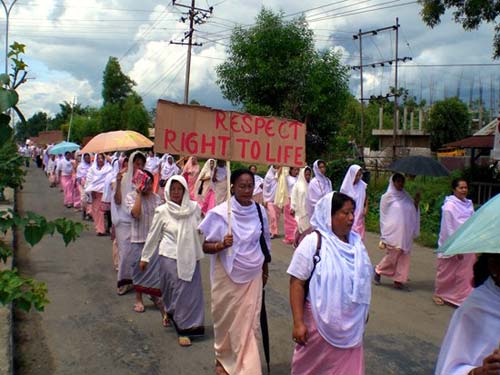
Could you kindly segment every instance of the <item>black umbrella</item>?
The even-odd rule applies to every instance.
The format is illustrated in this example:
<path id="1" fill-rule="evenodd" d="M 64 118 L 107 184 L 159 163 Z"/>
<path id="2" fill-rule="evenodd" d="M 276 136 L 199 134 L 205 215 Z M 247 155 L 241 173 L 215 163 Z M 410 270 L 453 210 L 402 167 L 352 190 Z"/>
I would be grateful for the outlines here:
<path id="1" fill-rule="evenodd" d="M 262 334 L 263 347 L 267 365 L 268 375 L 270 372 L 270 355 L 269 334 L 268 327 L 267 314 L 265 304 L 265 291 L 263 288 L 262 293 L 262 301 L 260 317 L 261 330 Z"/>
<path id="2" fill-rule="evenodd" d="M 434 159 L 429 157 L 419 156 L 408 156 L 395 161 L 389 166 L 389 170 L 415 176 L 424 176 L 439 177 L 448 176 L 449 172 L 444 166 Z"/>

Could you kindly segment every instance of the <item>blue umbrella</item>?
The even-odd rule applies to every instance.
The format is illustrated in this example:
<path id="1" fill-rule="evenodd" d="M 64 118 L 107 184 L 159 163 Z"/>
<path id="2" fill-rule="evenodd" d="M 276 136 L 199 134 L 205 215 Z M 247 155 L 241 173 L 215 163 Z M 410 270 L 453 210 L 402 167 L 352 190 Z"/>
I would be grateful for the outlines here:
<path id="1" fill-rule="evenodd" d="M 451 236 L 447 240 L 437 251 L 446 255 L 453 255 L 469 253 L 500 253 L 500 194 L 490 200 L 477 211 Z"/>
<path id="2" fill-rule="evenodd" d="M 62 154 L 69 151 L 70 152 L 75 151 L 80 149 L 80 147 L 77 143 L 62 141 L 64 142 L 59 143 L 54 146 L 49 150 L 49 154 L 55 155 Z"/>

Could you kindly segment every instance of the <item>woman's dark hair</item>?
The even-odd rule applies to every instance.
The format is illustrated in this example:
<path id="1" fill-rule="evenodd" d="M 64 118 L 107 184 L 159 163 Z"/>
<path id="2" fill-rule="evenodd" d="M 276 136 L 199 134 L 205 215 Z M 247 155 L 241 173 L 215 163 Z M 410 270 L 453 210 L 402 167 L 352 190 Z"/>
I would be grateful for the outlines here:
<path id="1" fill-rule="evenodd" d="M 312 174 L 312 170 L 311 167 L 307 166 L 306 165 L 304 172 L 305 173 L 308 169 Z"/>
<path id="2" fill-rule="evenodd" d="M 255 182 L 254 174 L 248 169 L 238 169 L 233 172 L 231 172 L 231 174 L 230 181 L 232 185 L 234 185 L 237 179 L 241 176 L 245 174 L 247 174 L 251 176 L 252 177 L 252 181 Z"/>
<path id="3" fill-rule="evenodd" d="M 461 177 L 453 179 L 451 184 L 452 188 L 452 190 L 454 190 L 458 187 L 459 183 L 463 181 L 464 182 L 467 184 L 467 181 L 463 178 L 459 178 Z"/>
<path id="4" fill-rule="evenodd" d="M 71 154 L 71 152 L 69 151 L 67 151 L 63 154 L 66 156 L 68 154 L 72 155 Z"/>
<path id="5" fill-rule="evenodd" d="M 317 161 L 317 165 L 319 168 L 320 164 L 324 164 L 326 167 L 326 162 L 324 160 L 320 159 L 318 160 Z"/>
<path id="6" fill-rule="evenodd" d="M 485 253 L 480 255 L 473 267 L 473 285 L 475 289 L 480 286 L 487 280 L 490 275 L 489 265 L 489 261 L 491 258 L 496 259 L 497 262 L 500 263 L 500 254 L 493 254 Z"/>
<path id="7" fill-rule="evenodd" d="M 143 172 L 148 175 L 148 176 L 151 180 L 151 182 L 152 182 L 154 178 L 153 174 L 149 171 L 144 169 L 142 169 L 142 173 Z M 135 161 L 135 158 L 134 159 Z"/>
<path id="8" fill-rule="evenodd" d="M 143 153 L 138 153 L 134 156 L 133 161 L 134 164 L 136 160 L 141 159 L 145 164 L 146 162 L 146 158 Z"/>
<path id="9" fill-rule="evenodd" d="M 249 165 L 248 169 L 250 170 L 253 166 L 256 170 L 257 168 L 257 166 L 255 164 Z"/>
<path id="10" fill-rule="evenodd" d="M 400 180 L 404 182 L 405 181 L 405 177 L 400 173 L 395 173 L 392 178 L 392 181 L 395 182 L 398 180 Z"/>
<path id="11" fill-rule="evenodd" d="M 350 201 L 353 205 L 354 210 L 356 206 L 354 199 L 347 195 L 343 193 L 337 192 L 335 192 L 332 197 L 331 215 L 333 216 L 334 214 L 342 208 L 347 201 Z"/>

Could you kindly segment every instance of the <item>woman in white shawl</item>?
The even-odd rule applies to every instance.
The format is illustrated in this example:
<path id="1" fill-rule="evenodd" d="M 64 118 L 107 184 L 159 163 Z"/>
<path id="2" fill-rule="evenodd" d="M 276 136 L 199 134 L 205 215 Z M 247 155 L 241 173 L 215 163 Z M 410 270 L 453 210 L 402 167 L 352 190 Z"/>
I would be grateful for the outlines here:
<path id="1" fill-rule="evenodd" d="M 86 194 L 90 194 L 92 201 L 92 216 L 96 232 L 98 236 L 105 236 L 106 232 L 104 216 L 104 212 L 101 209 L 101 200 L 103 193 L 107 174 L 112 172 L 112 167 L 105 160 L 104 154 L 97 154 L 91 168 L 89 169 L 86 180 L 85 189 Z"/>
<path id="2" fill-rule="evenodd" d="M 311 223 L 316 231 L 307 235 L 296 249 L 287 272 L 291 277 L 290 284 L 290 301 L 293 317 L 293 339 L 296 344 L 293 357 L 291 374 L 296 375 L 319 374 L 364 375 L 363 337 L 370 307 L 372 266 L 365 247 L 359 235 L 351 230 L 354 219 L 355 202 L 352 198 L 342 193 L 333 192 L 328 194 L 318 202 Z M 307 289 L 306 283 L 310 281 Z"/>
<path id="3" fill-rule="evenodd" d="M 278 229 L 278 225 L 281 213 L 281 209 L 275 205 L 275 199 L 278 183 L 279 175 L 281 168 L 275 168 L 272 164 L 268 170 L 266 174 L 264 179 L 263 190 L 263 195 L 264 205 L 267 211 L 269 219 L 269 230 L 271 235 L 271 239 L 275 238 L 279 234 Z"/>
<path id="4" fill-rule="evenodd" d="M 234 194 L 231 199 L 231 216 L 228 215 L 228 203 L 226 202 L 215 207 L 209 212 L 199 227 L 205 237 L 203 252 L 211 254 L 212 314 L 214 324 L 214 346 L 216 358 L 216 374 L 244 374 L 261 375 L 261 367 L 258 336 L 263 284 L 267 281 L 268 271 L 264 250 L 259 240 L 263 237 L 266 247 L 270 252 L 270 241 L 265 210 L 252 199 L 254 184 L 253 174 L 248 170 L 237 170 L 231 175 L 232 190 Z M 228 220 L 232 223 L 232 235 L 228 235 Z"/>
<path id="5" fill-rule="evenodd" d="M 313 214 L 316 203 L 324 196 L 332 191 L 332 184 L 330 180 L 326 175 L 326 163 L 322 160 L 316 160 L 313 165 L 314 178 L 311 181 L 308 186 L 307 203 L 306 201 L 307 213 L 310 218 L 311 218 Z"/>
<path id="6" fill-rule="evenodd" d="M 500 335 L 500 254 L 482 254 L 474 266 L 474 289 L 460 307 L 455 311 L 451 320 L 439 354 L 435 375 L 496 375 L 500 373 L 500 349 L 499 345 Z"/>
<path id="7" fill-rule="evenodd" d="M 405 289 L 409 291 L 405 284 L 408 280 L 410 265 L 410 255 L 413 245 L 413 240 L 419 235 L 420 229 L 420 214 L 419 207 L 420 195 L 418 192 L 413 200 L 404 189 L 405 179 L 403 175 L 397 173 L 390 177 L 388 189 L 382 196 L 380 204 L 380 226 L 381 234 L 379 247 L 386 249 L 386 254 L 375 268 L 374 281 L 376 285 L 380 284 L 382 275 L 392 278 L 396 289 Z"/>
<path id="8" fill-rule="evenodd" d="M 215 203 L 215 196 L 213 182 L 213 177 L 215 172 L 216 162 L 214 159 L 208 159 L 205 163 L 195 183 L 195 190 L 196 200 L 201 208 L 208 206 L 206 203 L 206 199 L 209 198 Z M 215 204 L 211 204 L 212 208 Z M 204 212 L 208 211 L 205 208 Z"/>
<path id="9" fill-rule="evenodd" d="M 341 185 L 340 192 L 344 193 L 353 198 L 356 203 L 356 206 L 354 222 L 352 230 L 359 233 L 364 242 L 365 236 L 365 216 L 367 215 L 368 207 L 368 202 L 366 192 L 367 184 L 362 179 L 362 168 L 358 165 L 351 165 L 348 170 Z"/>
<path id="10" fill-rule="evenodd" d="M 448 256 L 438 253 L 435 286 L 435 292 L 432 300 L 438 305 L 442 305 L 446 302 L 459 307 L 472 290 L 473 266 L 476 260 L 475 254 L 464 254 L 452 256 Z M 472 201 L 467 199 L 468 185 L 464 179 L 458 178 L 452 181 L 452 188 L 453 194 L 446 197 L 442 209 L 441 225 L 439 234 L 438 245 L 442 246 L 449 237 L 464 223 L 474 214 L 474 207 Z"/>
<path id="11" fill-rule="evenodd" d="M 182 176 L 173 176 L 168 180 L 165 190 L 165 197 L 166 203 L 155 210 L 155 215 L 142 252 L 141 263 L 141 268 L 146 268 L 151 257 L 158 246 L 159 258 L 160 286 L 163 302 L 167 313 L 173 322 L 178 335 L 178 341 L 181 346 L 191 346 L 191 337 L 202 336 L 204 332 L 204 301 L 200 265 L 200 261 L 203 257 L 201 237 L 197 228 L 201 221 L 201 211 L 196 202 L 190 200 L 187 182 Z M 168 321 L 163 324 L 168 326 Z"/>
<path id="12" fill-rule="evenodd" d="M 311 176 L 312 172 L 310 167 L 305 167 L 300 170 L 298 180 L 294 187 L 292 191 L 290 207 L 291 207 L 290 213 L 294 216 L 295 220 L 297 223 L 297 230 L 299 235 L 307 231 L 310 227 L 310 219 L 308 215 L 306 206 L 308 186 Z"/>
<path id="13" fill-rule="evenodd" d="M 133 177 L 137 171 L 143 168 L 147 159 L 140 151 L 135 151 L 123 165 L 116 177 L 116 181 L 113 185 L 113 198 L 111 202 L 112 221 L 115 228 L 115 233 L 118 249 L 119 259 L 117 277 L 117 295 L 123 295 L 133 289 L 132 269 L 135 259 L 131 244 L 131 235 L 133 219 L 127 209 L 125 200 L 128 193 L 134 191 Z"/>
<path id="14" fill-rule="evenodd" d="M 180 174 L 180 169 L 175 162 L 173 156 L 169 154 L 165 154 L 161 159 L 160 172 L 160 180 L 159 184 L 161 191 L 161 196 L 164 197 L 164 192 L 165 186 L 167 182 L 171 177 Z"/>
<path id="15" fill-rule="evenodd" d="M 228 173 L 225 161 L 219 159 L 216 163 L 215 173 L 214 174 L 212 180 L 214 184 L 215 196 L 215 205 L 218 205 L 222 203 L 227 200 L 227 191 L 228 187 L 227 180 L 227 175 Z"/>
<path id="16" fill-rule="evenodd" d="M 250 165 L 249 167 L 250 171 L 254 174 L 255 184 L 254 188 L 253 197 L 254 201 L 255 201 L 260 204 L 263 204 L 263 188 L 264 180 L 261 176 L 257 174 L 257 166 L 255 165 Z"/>
<path id="17" fill-rule="evenodd" d="M 88 153 L 84 153 L 82 158 L 79 163 L 76 172 L 76 184 L 79 189 L 80 193 L 80 199 L 81 203 L 82 215 L 84 220 L 90 217 L 91 211 L 91 204 L 87 200 L 87 196 L 84 189 L 88 172 L 92 166 L 91 159 L 91 155 Z"/>

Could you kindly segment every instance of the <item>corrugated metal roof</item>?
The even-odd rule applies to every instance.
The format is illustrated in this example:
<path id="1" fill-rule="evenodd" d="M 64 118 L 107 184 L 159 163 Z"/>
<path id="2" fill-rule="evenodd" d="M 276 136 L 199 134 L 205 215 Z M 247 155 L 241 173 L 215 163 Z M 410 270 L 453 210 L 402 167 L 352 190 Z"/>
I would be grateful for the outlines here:
<path id="1" fill-rule="evenodd" d="M 468 148 L 475 148 L 492 149 L 494 144 L 494 135 L 483 135 L 481 136 L 474 136 L 470 137 L 457 141 L 445 144 L 445 147 Z"/>
<path id="2" fill-rule="evenodd" d="M 495 119 L 485 126 L 473 134 L 473 136 L 481 136 L 494 135 L 495 129 L 495 127 L 499 120 L 495 118 Z"/>

